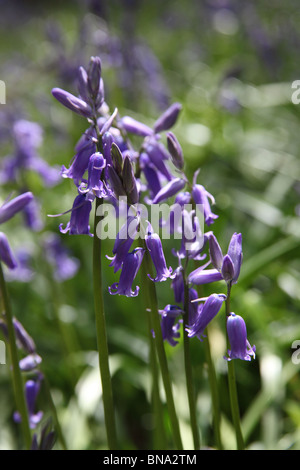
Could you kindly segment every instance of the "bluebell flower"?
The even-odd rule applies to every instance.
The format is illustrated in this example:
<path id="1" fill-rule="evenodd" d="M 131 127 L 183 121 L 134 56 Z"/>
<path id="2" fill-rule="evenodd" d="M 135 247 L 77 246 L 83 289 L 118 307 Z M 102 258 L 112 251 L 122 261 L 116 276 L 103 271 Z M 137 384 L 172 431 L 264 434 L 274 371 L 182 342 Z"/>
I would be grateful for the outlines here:
<path id="1" fill-rule="evenodd" d="M 33 380 L 28 380 L 25 385 L 25 395 L 28 413 L 29 421 L 30 428 L 33 429 L 39 424 L 42 419 L 43 415 L 42 411 L 35 412 L 36 399 L 40 389 L 40 380 L 35 381 Z M 14 418 L 15 422 L 20 423 L 21 419 L 19 412 L 14 412 Z"/>
<path id="2" fill-rule="evenodd" d="M 64 229 L 62 228 L 63 224 L 60 224 L 59 228 L 61 233 L 65 233 L 69 232 L 70 235 L 79 235 L 86 234 L 90 236 L 94 236 L 90 232 L 89 218 L 92 206 L 92 202 L 87 199 L 85 194 L 80 194 L 75 198 L 71 212 L 71 216 L 69 221 Z"/>
<path id="3" fill-rule="evenodd" d="M 122 295 L 129 297 L 134 297 L 138 295 L 139 291 L 139 286 L 136 287 L 134 291 L 132 288 L 132 284 L 139 270 L 143 257 L 145 250 L 141 248 L 137 248 L 130 252 L 126 255 L 123 262 L 122 269 L 118 283 L 114 283 L 109 289 L 110 294 L 115 295 L 117 294 Z"/>
<path id="4" fill-rule="evenodd" d="M 86 195 L 87 200 L 93 201 L 95 197 L 102 198 L 106 196 L 107 192 L 101 179 L 102 173 L 106 165 L 106 162 L 102 154 L 97 152 L 90 156 L 89 160 L 88 169 L 88 178 L 87 183 L 83 182 L 81 184 L 79 187 L 79 192 Z"/>
<path id="5" fill-rule="evenodd" d="M 197 314 L 193 324 L 188 326 L 186 329 L 190 338 L 196 336 L 201 342 L 206 328 L 210 322 L 219 312 L 226 297 L 224 294 L 212 294 L 206 299 L 204 303 L 199 303 Z"/>
<path id="6" fill-rule="evenodd" d="M 255 354 L 256 348 L 251 346 L 247 338 L 247 331 L 245 322 L 242 317 L 231 312 L 227 319 L 227 333 L 231 348 L 228 352 L 228 357 L 224 357 L 229 361 L 235 359 L 239 359 L 247 361 L 251 361 L 251 357 L 255 358 Z"/>
<path id="7" fill-rule="evenodd" d="M 156 277 L 153 279 L 151 278 L 153 281 L 158 282 L 164 281 L 169 278 L 174 278 L 174 274 L 172 275 L 173 270 L 171 267 L 167 268 L 166 262 L 161 241 L 158 234 L 154 233 L 152 228 L 150 224 L 148 224 L 148 231 L 145 237 L 146 246 L 150 254 L 151 258 L 156 270 Z M 149 278 L 151 276 L 148 274 Z"/>

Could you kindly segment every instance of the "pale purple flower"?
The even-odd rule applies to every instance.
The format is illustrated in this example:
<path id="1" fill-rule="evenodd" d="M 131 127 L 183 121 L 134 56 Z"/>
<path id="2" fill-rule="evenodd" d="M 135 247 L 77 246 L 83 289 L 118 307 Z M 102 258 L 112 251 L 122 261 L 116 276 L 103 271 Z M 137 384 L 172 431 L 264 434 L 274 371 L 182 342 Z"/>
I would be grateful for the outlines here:
<path id="1" fill-rule="evenodd" d="M 239 359 L 247 361 L 251 361 L 251 358 L 255 359 L 255 354 L 256 348 L 251 346 L 247 338 L 247 331 L 245 322 L 242 317 L 231 312 L 227 319 L 227 333 L 231 348 L 228 352 L 228 357 L 224 357 L 229 361 L 235 359 Z"/>

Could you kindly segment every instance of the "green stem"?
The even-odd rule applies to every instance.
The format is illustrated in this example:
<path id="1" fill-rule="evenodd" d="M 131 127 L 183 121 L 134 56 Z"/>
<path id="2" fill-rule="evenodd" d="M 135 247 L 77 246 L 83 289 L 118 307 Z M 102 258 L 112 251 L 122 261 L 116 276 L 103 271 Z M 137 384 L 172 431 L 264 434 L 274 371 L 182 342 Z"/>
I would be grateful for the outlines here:
<path id="1" fill-rule="evenodd" d="M 109 357 L 107 340 L 106 327 L 103 296 L 101 258 L 101 240 L 97 235 L 96 231 L 97 227 L 97 211 L 102 203 L 101 199 L 96 198 L 93 245 L 93 270 L 94 292 L 94 301 L 96 321 L 96 327 L 100 372 L 102 387 L 102 391 L 104 411 L 108 444 L 109 450 L 117 450 L 117 444 L 116 429 L 114 413 L 114 409 L 112 388 L 110 371 L 109 366 Z"/>
<path id="2" fill-rule="evenodd" d="M 154 283 L 146 275 L 146 283 L 144 288 L 148 291 L 151 314 L 151 320 L 155 336 L 155 341 L 157 352 L 159 362 L 166 396 L 166 400 L 175 444 L 178 450 L 183 450 L 183 447 L 180 432 L 179 423 L 175 407 L 171 382 L 165 350 L 158 311 L 158 306 L 157 302 L 156 289 Z M 150 255 L 146 249 L 142 265 L 144 265 L 143 269 L 145 269 L 146 273 L 153 277 L 152 272 L 152 265 Z"/>
<path id="3" fill-rule="evenodd" d="M 221 439 L 220 424 L 220 409 L 219 400 L 218 387 L 216 373 L 213 360 L 212 359 L 209 337 L 209 328 L 207 328 L 205 333 L 206 337 L 204 343 L 206 360 L 208 368 L 208 375 L 210 386 L 212 402 L 213 414 L 214 431 L 215 441 L 216 446 L 220 451 L 223 448 Z"/>
<path id="4" fill-rule="evenodd" d="M 190 340 L 187 333 L 186 328 L 189 323 L 189 287 L 184 274 L 184 313 L 183 317 L 184 323 L 184 336 L 183 340 L 184 350 L 184 357 L 185 371 L 187 391 L 189 408 L 190 416 L 190 421 L 193 438 L 194 445 L 194 449 L 200 449 L 200 438 L 199 431 L 197 423 L 197 416 L 196 407 L 194 386 L 192 366 L 190 351 Z"/>
<path id="5" fill-rule="evenodd" d="M 154 422 L 153 449 L 155 450 L 164 449 L 166 446 L 166 438 L 163 417 L 163 408 L 159 391 L 159 373 L 154 338 L 152 332 L 153 330 L 151 313 L 149 309 L 150 301 L 147 289 L 145 289 L 145 295 L 144 299 L 145 303 L 145 308 L 147 319 L 147 323 L 149 342 L 149 353 L 150 365 L 152 376 L 152 402 Z M 147 285 L 148 278 L 144 263 L 142 263 L 141 270 L 141 282 L 143 286 Z"/>
<path id="6" fill-rule="evenodd" d="M 241 429 L 240 416 L 238 400 L 236 381 L 234 363 L 233 361 L 228 361 L 228 383 L 230 399 L 231 410 L 233 423 L 235 429 L 237 445 L 237 450 L 244 450 L 245 446 L 243 437 Z M 232 284 L 228 283 L 227 288 L 227 297 L 225 302 L 226 308 L 226 321 L 231 312 L 230 305 L 231 285 Z M 229 341 L 227 335 L 227 349 L 229 349 Z"/>
<path id="7" fill-rule="evenodd" d="M 18 351 L 17 352 L 15 329 L 14 329 L 12 312 L 9 298 L 3 273 L 2 265 L 0 261 L 0 287 L 4 308 L 9 340 L 8 343 L 12 366 L 12 372 L 14 392 L 17 408 L 21 417 L 21 424 L 23 432 L 26 448 L 30 449 L 32 440 L 30 431 L 27 407 L 24 390 L 24 386 L 21 373 L 19 366 Z"/>
<path id="8" fill-rule="evenodd" d="M 46 393 L 48 401 L 49 402 L 52 413 L 54 419 L 56 432 L 57 432 L 58 438 L 62 446 L 63 450 L 67 450 L 67 445 L 61 428 L 55 404 L 53 400 L 49 384 L 47 378 L 46 378 L 43 373 L 43 380 Z"/>

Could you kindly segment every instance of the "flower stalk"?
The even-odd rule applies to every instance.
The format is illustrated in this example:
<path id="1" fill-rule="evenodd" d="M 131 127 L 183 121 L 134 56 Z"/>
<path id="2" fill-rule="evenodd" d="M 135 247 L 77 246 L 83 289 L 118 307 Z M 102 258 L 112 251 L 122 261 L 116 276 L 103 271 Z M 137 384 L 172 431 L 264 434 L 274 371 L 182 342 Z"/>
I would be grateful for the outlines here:
<path id="1" fill-rule="evenodd" d="M 151 321 L 155 336 L 155 343 L 162 376 L 163 383 L 165 391 L 168 411 L 175 444 L 178 450 L 183 450 L 183 446 L 180 431 L 179 423 L 176 411 L 169 371 L 164 345 L 160 322 L 159 318 L 156 291 L 155 285 L 148 276 L 153 276 L 151 259 L 148 251 L 146 251 L 142 265 L 142 269 L 145 269 L 146 273 L 145 279 L 146 283 L 144 289 L 148 291 L 148 297 L 150 301 Z"/>
<path id="2" fill-rule="evenodd" d="M 3 304 L 5 312 L 5 315 L 8 333 L 8 344 L 10 353 L 12 368 L 13 385 L 16 403 L 21 419 L 21 424 L 26 448 L 30 450 L 32 439 L 29 424 L 29 419 L 26 401 L 24 391 L 24 386 L 19 365 L 18 353 L 16 343 L 16 338 L 9 296 L 7 290 L 2 267 L 2 263 L 0 261 L 0 287 Z"/>
<path id="3" fill-rule="evenodd" d="M 239 450 L 244 450 L 245 446 L 241 428 L 239 407 L 237 390 L 235 372 L 234 361 L 228 361 L 228 382 L 230 401 L 231 410 L 232 418 L 236 436 L 237 448 Z M 226 315 L 226 321 L 231 312 L 230 305 L 231 286 L 231 282 L 228 282 L 227 287 L 227 297 L 225 301 Z M 229 346 L 229 341 L 227 335 L 227 346 Z"/>

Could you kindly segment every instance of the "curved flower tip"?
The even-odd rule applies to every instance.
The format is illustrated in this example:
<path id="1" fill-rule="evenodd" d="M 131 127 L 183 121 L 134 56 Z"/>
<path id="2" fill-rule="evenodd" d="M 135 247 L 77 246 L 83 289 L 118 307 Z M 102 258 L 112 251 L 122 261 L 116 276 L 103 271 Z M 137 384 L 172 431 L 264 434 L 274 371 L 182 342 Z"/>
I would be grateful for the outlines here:
<path id="1" fill-rule="evenodd" d="M 16 259 L 10 247 L 8 240 L 6 236 L 3 232 L 0 232 L 0 259 L 9 269 L 13 269 L 17 268 L 18 264 Z"/>
<path id="2" fill-rule="evenodd" d="M 26 205 L 34 199 L 34 195 L 30 192 L 26 192 L 22 194 L 9 201 L 4 203 L 0 208 L 0 224 L 1 224 L 12 218 L 15 214 L 23 210 Z"/>
<path id="3" fill-rule="evenodd" d="M 93 115 L 91 107 L 87 103 L 81 99 L 64 90 L 60 88 L 52 88 L 52 95 L 63 105 L 72 111 L 82 116 L 89 118 Z"/>
<path id="4" fill-rule="evenodd" d="M 161 241 L 158 234 L 154 233 L 152 228 L 150 224 L 148 226 L 148 233 L 145 237 L 146 246 L 150 254 L 151 258 L 156 270 L 156 276 L 153 280 L 148 273 L 149 278 L 155 282 L 159 282 L 164 281 L 169 278 L 173 279 L 176 277 L 176 273 L 172 274 L 173 270 L 171 267 L 167 268 L 166 262 Z"/>
<path id="5" fill-rule="evenodd" d="M 126 255 L 123 262 L 122 269 L 118 283 L 114 283 L 109 288 L 109 293 L 112 295 L 123 295 L 129 297 L 136 297 L 139 292 L 139 286 L 136 287 L 134 291 L 132 288 L 132 284 L 137 274 L 141 264 L 144 254 L 145 250 L 142 248 L 137 248 Z"/>
<path id="6" fill-rule="evenodd" d="M 63 224 L 59 224 L 59 229 L 61 233 L 65 233 L 69 232 L 70 235 L 80 235 L 85 234 L 90 236 L 94 236 L 90 232 L 89 217 L 92 206 L 91 201 L 87 199 L 85 194 L 79 194 L 75 199 L 72 207 L 70 220 L 67 225 L 63 230 Z"/>
<path id="7" fill-rule="evenodd" d="M 193 314 L 194 323 L 186 328 L 189 337 L 197 336 L 200 341 L 202 341 L 202 337 L 205 337 L 204 332 L 207 326 L 210 322 L 219 312 L 226 297 L 224 294 L 212 294 L 206 299 L 204 304 L 202 303 L 198 305 L 197 315 Z"/>
<path id="8" fill-rule="evenodd" d="M 247 338 L 247 331 L 245 322 L 242 317 L 231 312 L 227 319 L 227 333 L 231 348 L 228 352 L 228 357 L 225 356 L 224 358 L 229 361 L 233 359 L 239 359 L 247 361 L 251 361 L 251 358 L 255 359 L 256 346 L 251 346 Z"/>

